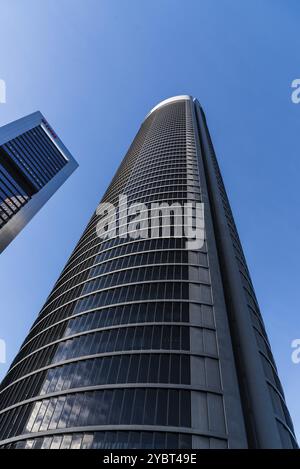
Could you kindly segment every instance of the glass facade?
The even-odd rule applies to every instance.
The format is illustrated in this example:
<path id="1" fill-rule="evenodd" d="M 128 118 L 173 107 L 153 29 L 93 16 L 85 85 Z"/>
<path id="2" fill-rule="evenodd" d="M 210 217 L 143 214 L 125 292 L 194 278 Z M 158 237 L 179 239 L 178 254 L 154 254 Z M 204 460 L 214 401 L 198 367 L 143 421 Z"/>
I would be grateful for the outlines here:
<path id="1" fill-rule="evenodd" d="M 12 239 L 61 184 L 77 165 L 41 114 L 38 112 L 0 128 L 0 250 L 3 250 Z"/>
<path id="2" fill-rule="evenodd" d="M 273 446 L 261 434 L 256 435 L 256 406 L 245 392 L 251 372 L 243 379 L 242 367 L 237 358 L 239 351 L 228 298 L 232 286 L 221 261 L 222 251 L 218 237 L 213 190 L 221 197 L 235 253 L 233 260 L 240 275 L 240 290 L 244 295 L 255 344 L 260 373 L 258 377 L 269 394 L 268 400 L 271 410 L 266 409 L 266 420 L 271 419 L 277 432 L 273 438 L 274 446 L 296 447 L 292 426 L 243 254 L 212 148 L 204 147 L 208 134 L 200 105 L 189 96 L 169 99 L 152 110 L 143 123 L 102 200 L 117 205 L 119 194 L 127 194 L 128 204 L 156 202 L 203 202 L 205 213 L 205 242 L 201 249 L 186 249 L 186 239 L 174 236 L 175 218 L 170 221 L 171 236 L 152 237 L 99 239 L 96 229 L 99 218 L 96 211 L 92 217 L 3 381 L 0 390 L 0 437 L 3 448 L 238 448 Z M 219 186 L 215 189 L 210 178 L 206 158 L 212 159 Z M 121 215 L 120 226 L 125 222 Z"/>

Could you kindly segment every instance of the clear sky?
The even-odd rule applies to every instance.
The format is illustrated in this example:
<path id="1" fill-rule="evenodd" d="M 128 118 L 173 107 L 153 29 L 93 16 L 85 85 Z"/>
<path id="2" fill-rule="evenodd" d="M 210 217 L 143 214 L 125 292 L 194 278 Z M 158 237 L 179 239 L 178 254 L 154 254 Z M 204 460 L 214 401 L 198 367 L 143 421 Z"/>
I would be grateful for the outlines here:
<path id="1" fill-rule="evenodd" d="M 299 49 L 300 2 L 295 0 L 75 0 L 0 0 L 0 78 L 7 82 L 7 103 L 0 105 L 0 126 L 39 109 L 42 112 L 79 163 L 79 168 L 5 251 L 0 257 L 0 337 L 7 342 L 7 365 L 0 364 L 0 377 L 4 374 L 47 296 L 138 129 L 146 113 L 162 99 L 179 94 L 190 94 L 198 98 L 203 105 L 269 336 L 299 440 L 300 436 L 300 414 L 299 397 L 300 365 L 293 364 L 291 358 L 291 341 L 300 337 L 299 174 L 300 170 L 299 147 L 300 106 L 291 102 L 291 81 L 300 77 Z"/>

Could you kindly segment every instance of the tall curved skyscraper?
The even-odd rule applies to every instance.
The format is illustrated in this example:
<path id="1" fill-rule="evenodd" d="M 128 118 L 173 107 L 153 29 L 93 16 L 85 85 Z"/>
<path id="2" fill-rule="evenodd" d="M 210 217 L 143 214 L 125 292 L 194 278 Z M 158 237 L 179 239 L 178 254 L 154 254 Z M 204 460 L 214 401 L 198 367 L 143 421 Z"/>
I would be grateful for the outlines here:
<path id="1" fill-rule="evenodd" d="M 120 195 L 127 196 L 127 204 L 174 203 L 181 207 L 188 202 L 195 204 L 203 202 L 206 239 L 200 250 L 183 236 L 174 236 L 177 217 L 170 215 L 170 235 L 160 229 L 154 234 L 141 220 L 139 237 L 124 233 L 125 203 L 120 208 L 118 229 L 114 232 L 113 225 L 107 225 L 112 235 L 104 239 L 99 237 L 100 211 L 95 212 L 10 368 L 1 386 L 0 437 L 2 446 L 13 448 L 290 448 L 297 446 L 291 421 L 233 218 L 207 128 L 204 114 L 198 102 L 189 96 L 178 96 L 161 102 L 148 114 L 101 202 L 118 205 Z M 194 224 L 202 217 L 197 213 Z"/>

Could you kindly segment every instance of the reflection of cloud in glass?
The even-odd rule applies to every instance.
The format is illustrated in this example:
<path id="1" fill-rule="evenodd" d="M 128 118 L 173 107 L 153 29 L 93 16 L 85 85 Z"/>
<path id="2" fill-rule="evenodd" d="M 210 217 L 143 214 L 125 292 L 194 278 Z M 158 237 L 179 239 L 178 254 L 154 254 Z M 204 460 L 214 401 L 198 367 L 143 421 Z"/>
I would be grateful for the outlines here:
<path id="1" fill-rule="evenodd" d="M 52 449 L 59 449 L 62 441 L 62 436 L 54 436 L 50 447 Z"/>
<path id="2" fill-rule="evenodd" d="M 80 449 L 82 440 L 82 435 L 78 434 L 74 434 L 72 439 L 71 448 L 72 449 Z"/>
<path id="3" fill-rule="evenodd" d="M 42 405 L 42 401 L 41 401 L 34 404 L 33 410 L 32 410 L 26 426 L 26 431 L 31 432 L 32 430 L 33 425 L 37 416 L 39 412 L 39 410 Z"/>

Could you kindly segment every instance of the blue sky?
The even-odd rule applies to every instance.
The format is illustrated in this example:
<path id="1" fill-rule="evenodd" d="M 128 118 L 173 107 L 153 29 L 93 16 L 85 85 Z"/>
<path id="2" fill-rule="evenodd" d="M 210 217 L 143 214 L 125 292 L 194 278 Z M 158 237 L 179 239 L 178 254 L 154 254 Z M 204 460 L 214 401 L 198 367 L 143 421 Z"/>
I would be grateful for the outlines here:
<path id="1" fill-rule="evenodd" d="M 39 109 L 42 112 L 79 163 L 80 167 L 6 250 L 0 257 L 0 337 L 7 341 L 7 365 L 0 364 L 0 378 L 4 374 L 47 296 L 138 129 L 145 114 L 162 99 L 179 94 L 195 95 L 203 105 L 269 336 L 299 440 L 300 436 L 300 420 L 299 391 L 300 365 L 293 364 L 291 358 L 291 341 L 300 337 L 299 205 L 300 199 L 298 178 L 300 170 L 299 147 L 300 106 L 291 102 L 291 81 L 300 77 L 299 54 L 300 39 L 299 30 L 300 3 L 296 0 L 135 0 L 25 0 L 0 0 L 1 19 L 0 38 L 0 77 L 7 82 L 7 104 L 0 104 L 0 126 Z"/>

